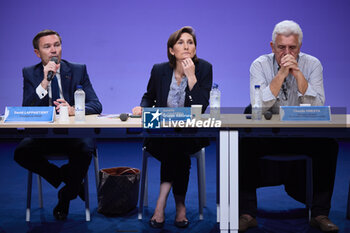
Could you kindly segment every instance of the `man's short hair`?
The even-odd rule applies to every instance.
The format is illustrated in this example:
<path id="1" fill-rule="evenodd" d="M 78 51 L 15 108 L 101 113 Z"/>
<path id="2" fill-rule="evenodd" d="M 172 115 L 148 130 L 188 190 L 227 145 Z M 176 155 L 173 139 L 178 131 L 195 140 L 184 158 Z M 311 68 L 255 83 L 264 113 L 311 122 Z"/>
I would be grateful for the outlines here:
<path id="1" fill-rule="evenodd" d="M 303 33 L 299 25 L 295 22 L 291 20 L 285 20 L 275 25 L 272 35 L 272 40 L 275 45 L 276 36 L 279 34 L 286 36 L 292 35 L 293 34 L 298 35 L 299 45 L 302 43 L 303 35 Z"/>
<path id="2" fill-rule="evenodd" d="M 61 44 L 62 42 L 62 40 L 59 34 L 55 31 L 48 29 L 47 29 L 40 31 L 34 38 L 32 44 L 33 42 L 33 45 L 34 49 L 38 49 L 39 51 L 39 39 L 42 37 L 50 35 L 57 35 L 59 38 Z"/>
<path id="3" fill-rule="evenodd" d="M 171 34 L 168 40 L 167 45 L 167 54 L 169 61 L 169 63 L 172 68 L 176 68 L 176 60 L 175 56 L 170 53 L 169 48 L 173 48 L 173 47 L 180 38 L 183 33 L 187 33 L 191 35 L 193 38 L 193 40 L 196 47 L 197 45 L 196 35 L 193 28 L 189 26 L 185 26 Z M 197 56 L 195 55 L 192 59 L 195 64 L 198 60 Z"/>

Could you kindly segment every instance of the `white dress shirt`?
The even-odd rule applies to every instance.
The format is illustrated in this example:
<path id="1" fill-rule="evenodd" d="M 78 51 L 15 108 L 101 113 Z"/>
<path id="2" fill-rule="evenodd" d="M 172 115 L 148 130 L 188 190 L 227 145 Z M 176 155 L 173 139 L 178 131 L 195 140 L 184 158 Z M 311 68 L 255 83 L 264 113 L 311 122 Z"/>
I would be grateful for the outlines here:
<path id="1" fill-rule="evenodd" d="M 250 68 L 250 93 L 251 103 L 254 103 L 254 86 L 259 85 L 262 92 L 263 108 L 266 110 L 272 107 L 273 112 L 278 111 L 279 106 L 298 106 L 301 104 L 310 104 L 313 106 L 320 106 L 324 105 L 325 99 L 323 80 L 323 67 L 318 59 L 310 55 L 303 53 L 299 53 L 298 62 L 298 66 L 308 83 L 308 88 L 303 96 L 298 90 L 296 79 L 290 74 L 286 77 L 287 98 L 283 98 L 284 94 L 282 88 L 276 98 L 272 93 L 270 88 L 270 84 L 273 78 L 277 75 L 278 69 L 278 65 L 273 53 L 270 54 L 262 55 L 253 62 Z"/>

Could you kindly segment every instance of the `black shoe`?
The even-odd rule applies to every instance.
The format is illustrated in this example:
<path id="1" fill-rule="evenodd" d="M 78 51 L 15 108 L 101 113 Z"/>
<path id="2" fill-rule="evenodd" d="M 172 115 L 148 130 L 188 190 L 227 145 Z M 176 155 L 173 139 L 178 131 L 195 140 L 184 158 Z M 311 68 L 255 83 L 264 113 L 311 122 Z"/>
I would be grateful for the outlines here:
<path id="1" fill-rule="evenodd" d="M 149 225 L 153 228 L 163 228 L 165 221 L 161 222 L 157 222 L 154 218 L 153 220 L 151 219 L 150 218 Z"/>
<path id="2" fill-rule="evenodd" d="M 188 220 L 178 221 L 175 220 L 174 225 L 179 228 L 187 228 L 189 225 L 189 221 Z"/>
<path id="3" fill-rule="evenodd" d="M 65 200 L 62 196 L 62 189 L 58 192 L 59 200 L 59 201 L 55 208 L 53 209 L 53 213 L 54 217 L 58 220 L 65 220 L 67 217 L 69 211 L 69 207 L 70 201 Z"/>
<path id="4" fill-rule="evenodd" d="M 239 232 L 243 232 L 249 229 L 250 228 L 259 226 L 258 225 L 256 218 L 251 218 L 249 221 L 249 217 L 245 216 L 246 215 L 241 215 L 239 218 Z"/>
<path id="5" fill-rule="evenodd" d="M 58 220 L 65 220 L 67 217 L 69 209 L 69 202 L 65 202 L 59 201 L 59 202 L 54 209 L 53 212 L 54 217 Z"/>
<path id="6" fill-rule="evenodd" d="M 337 232 L 339 231 L 339 227 L 332 222 L 327 216 L 322 215 L 315 217 L 311 218 L 310 224 L 312 227 L 319 228 L 321 231 L 326 232 Z"/>

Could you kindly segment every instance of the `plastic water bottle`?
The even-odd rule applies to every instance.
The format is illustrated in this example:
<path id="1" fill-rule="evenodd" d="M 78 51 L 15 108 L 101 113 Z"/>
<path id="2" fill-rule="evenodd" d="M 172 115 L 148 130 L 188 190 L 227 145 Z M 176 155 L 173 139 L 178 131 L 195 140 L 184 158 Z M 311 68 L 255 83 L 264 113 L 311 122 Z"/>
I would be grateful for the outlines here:
<path id="1" fill-rule="evenodd" d="M 77 89 L 74 94 L 75 110 L 75 122 L 84 122 L 85 120 L 85 93 L 83 90 L 81 85 L 77 85 Z"/>
<path id="2" fill-rule="evenodd" d="M 255 85 L 254 98 L 254 102 L 252 106 L 252 119 L 255 120 L 262 120 L 262 93 L 260 89 L 260 85 Z"/>
<path id="3" fill-rule="evenodd" d="M 210 92 L 210 116 L 211 118 L 220 119 L 220 99 L 221 93 L 218 88 L 218 84 L 214 83 L 214 84 L 211 91 Z"/>

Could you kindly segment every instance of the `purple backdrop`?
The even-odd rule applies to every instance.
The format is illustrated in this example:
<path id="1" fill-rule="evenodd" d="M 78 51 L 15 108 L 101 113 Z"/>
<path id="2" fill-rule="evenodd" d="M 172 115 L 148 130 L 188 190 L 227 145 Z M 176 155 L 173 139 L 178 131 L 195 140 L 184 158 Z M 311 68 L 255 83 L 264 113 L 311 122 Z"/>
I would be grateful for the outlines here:
<path id="1" fill-rule="evenodd" d="M 166 42 L 171 33 L 183 26 L 190 25 L 196 29 L 198 42 L 197 49 L 198 56 L 212 63 L 214 70 L 214 82 L 218 83 L 222 94 L 222 107 L 241 107 L 249 104 L 249 68 L 252 61 L 260 55 L 271 51 L 269 45 L 273 28 L 276 23 L 285 19 L 292 19 L 300 24 L 304 33 L 302 51 L 318 57 L 324 66 L 324 79 L 327 105 L 350 108 L 349 74 L 347 70 L 350 66 L 350 46 L 349 39 L 350 5 L 347 0 L 341 1 L 336 0 L 280 1 L 265 0 L 245 1 L 185 1 L 181 0 L 173 1 L 161 0 L 153 1 L 111 0 L 93 1 L 79 0 L 73 1 L 62 0 L 58 2 L 14 0 L 0 2 L 0 71 L 0 113 L 4 112 L 5 106 L 19 106 L 22 102 L 22 67 L 40 62 L 33 52 L 31 41 L 35 34 L 43 29 L 54 29 L 61 34 L 63 41 L 63 59 L 75 62 L 87 64 L 90 77 L 94 87 L 103 105 L 104 113 L 130 112 L 133 106 L 138 105 L 146 87 L 152 65 L 167 60 L 166 51 Z"/>

